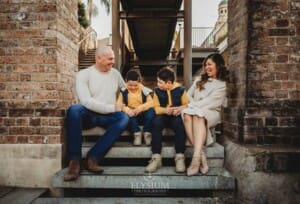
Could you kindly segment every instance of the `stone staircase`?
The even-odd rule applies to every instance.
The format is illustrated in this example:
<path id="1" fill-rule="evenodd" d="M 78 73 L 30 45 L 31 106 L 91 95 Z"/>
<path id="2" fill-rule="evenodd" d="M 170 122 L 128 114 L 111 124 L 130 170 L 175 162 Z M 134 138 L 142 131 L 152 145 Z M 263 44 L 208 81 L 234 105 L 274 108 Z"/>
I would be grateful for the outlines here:
<path id="1" fill-rule="evenodd" d="M 86 68 L 94 64 L 95 64 L 95 55 L 96 49 L 89 49 L 85 55 L 83 54 L 82 53 L 79 57 L 79 64 L 78 66 L 79 70 Z"/>
<path id="2" fill-rule="evenodd" d="M 210 168 L 208 174 L 204 175 L 199 174 L 195 176 L 188 177 L 184 174 L 175 173 L 174 164 L 174 153 L 173 132 L 167 129 L 164 131 L 162 157 L 163 155 L 163 167 L 153 174 L 145 173 L 144 169 L 148 162 L 151 156 L 151 147 L 143 145 L 138 147 L 132 145 L 132 135 L 126 130 L 107 154 L 105 158 L 101 163 L 104 169 L 104 173 L 100 175 L 93 174 L 83 169 L 78 180 L 70 182 L 64 182 L 63 178 L 67 168 L 62 169 L 53 176 L 52 185 L 54 189 L 60 189 L 61 194 L 57 197 L 52 197 L 45 195 L 35 200 L 33 203 L 208 203 L 233 203 L 235 187 L 235 180 L 226 169 L 223 168 L 224 158 L 224 148 L 217 143 L 207 148 L 207 155 Z M 103 132 L 102 128 L 95 128 L 83 132 L 84 138 L 82 152 L 84 156 L 98 137 L 93 134 L 97 132 Z M 187 147 L 185 154 L 186 156 L 186 163 L 188 166 L 193 151 L 191 147 Z"/>
<path id="3" fill-rule="evenodd" d="M 163 167 L 153 174 L 145 173 L 144 169 L 151 157 L 151 147 L 145 145 L 139 146 L 132 146 L 132 138 L 131 132 L 125 131 L 119 139 L 109 151 L 101 164 L 105 172 L 100 175 L 93 174 L 83 169 L 78 180 L 70 182 L 64 182 L 63 178 L 67 168 L 65 168 L 55 174 L 52 180 L 52 192 L 60 192 L 54 196 L 47 193 L 34 201 L 35 204 L 46 203 L 122 203 L 153 203 L 157 204 L 164 203 L 203 203 L 207 204 L 224 203 L 233 203 L 236 185 L 235 180 L 226 169 L 223 168 L 224 160 L 224 147 L 217 143 L 207 148 L 208 165 L 211 167 L 207 175 L 199 175 L 188 177 L 184 174 L 175 173 L 174 162 L 174 155 L 175 155 L 173 138 L 174 132 L 169 129 L 165 129 L 163 133 L 163 148 L 162 152 L 163 162 Z M 84 157 L 97 139 L 106 130 L 98 127 L 83 131 L 84 138 L 83 139 L 82 153 Z M 80 59 L 79 69 L 85 68 L 95 63 L 95 50 L 89 50 L 87 54 Z M 152 89 L 155 85 L 156 77 L 145 77 L 144 84 Z M 190 162 L 193 151 L 192 147 L 187 147 L 185 154 L 187 167 Z M 179 76 L 178 81 L 183 80 Z M 212 131 L 215 136 L 214 127 Z"/>

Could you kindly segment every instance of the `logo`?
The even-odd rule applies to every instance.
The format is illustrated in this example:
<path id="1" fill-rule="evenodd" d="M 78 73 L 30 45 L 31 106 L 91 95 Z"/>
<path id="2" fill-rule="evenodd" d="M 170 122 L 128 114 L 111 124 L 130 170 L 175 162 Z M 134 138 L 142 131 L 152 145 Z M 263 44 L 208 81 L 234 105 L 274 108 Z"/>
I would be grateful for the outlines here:
<path id="1" fill-rule="evenodd" d="M 170 189 L 170 186 L 168 182 L 164 181 L 163 177 L 159 175 L 154 175 L 150 173 L 149 173 L 135 179 L 135 181 L 131 182 L 131 186 L 132 192 L 136 195 L 146 195 L 150 196 L 157 195 L 166 195 L 168 190 Z"/>

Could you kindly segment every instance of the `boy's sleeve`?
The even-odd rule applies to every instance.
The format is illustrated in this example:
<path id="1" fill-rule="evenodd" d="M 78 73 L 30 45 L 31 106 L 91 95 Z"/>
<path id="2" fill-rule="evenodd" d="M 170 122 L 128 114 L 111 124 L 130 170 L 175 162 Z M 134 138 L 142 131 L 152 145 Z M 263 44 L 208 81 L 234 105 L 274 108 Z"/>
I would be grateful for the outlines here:
<path id="1" fill-rule="evenodd" d="M 189 103 L 189 99 L 186 91 L 184 89 L 184 91 L 181 97 L 181 101 L 182 105 L 188 104 Z"/>
<path id="2" fill-rule="evenodd" d="M 150 94 L 149 94 L 146 99 L 146 102 L 139 106 L 138 109 L 139 109 L 143 112 L 149 110 L 147 109 L 153 108 L 154 105 L 153 100 Z"/>
<path id="3" fill-rule="evenodd" d="M 159 115 L 166 114 L 166 108 L 160 106 L 160 103 L 158 97 L 156 93 L 154 93 L 154 95 L 153 100 L 155 113 Z"/>

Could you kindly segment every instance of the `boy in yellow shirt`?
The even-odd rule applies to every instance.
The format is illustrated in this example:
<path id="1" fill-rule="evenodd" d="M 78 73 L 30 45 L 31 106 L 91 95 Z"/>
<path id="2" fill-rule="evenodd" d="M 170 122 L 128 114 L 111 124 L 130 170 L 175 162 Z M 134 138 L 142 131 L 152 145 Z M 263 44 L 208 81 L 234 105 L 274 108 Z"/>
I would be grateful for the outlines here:
<path id="1" fill-rule="evenodd" d="M 142 85 L 141 80 L 141 76 L 138 72 L 134 70 L 130 70 L 126 75 L 125 79 L 126 83 L 126 89 L 123 89 L 119 95 L 117 103 L 120 104 L 124 104 L 122 111 L 126 113 L 130 118 L 129 123 L 129 127 L 130 131 L 134 134 L 134 138 L 133 145 L 140 146 L 142 143 L 142 132 L 139 126 L 139 122 L 143 122 L 143 130 L 144 140 L 146 145 L 150 145 L 152 136 L 151 132 L 152 130 L 152 121 L 155 115 L 153 107 L 153 100 L 151 94 L 152 90 Z"/>
<path id="2" fill-rule="evenodd" d="M 152 138 L 152 158 L 149 163 L 145 170 L 145 171 L 150 173 L 154 172 L 162 166 L 162 159 L 161 155 L 162 145 L 162 130 L 166 127 L 170 127 L 174 130 L 175 134 L 174 138 L 175 142 L 175 153 L 176 151 L 175 160 L 175 172 L 182 173 L 186 170 L 184 158 L 186 135 L 184 125 L 181 116 L 181 111 L 187 107 L 188 99 L 187 94 L 184 87 L 175 81 L 175 75 L 174 70 L 168 67 L 163 67 L 157 74 L 157 86 L 154 90 L 154 94 L 153 99 L 154 103 L 154 107 L 156 115 L 153 121 Z"/>

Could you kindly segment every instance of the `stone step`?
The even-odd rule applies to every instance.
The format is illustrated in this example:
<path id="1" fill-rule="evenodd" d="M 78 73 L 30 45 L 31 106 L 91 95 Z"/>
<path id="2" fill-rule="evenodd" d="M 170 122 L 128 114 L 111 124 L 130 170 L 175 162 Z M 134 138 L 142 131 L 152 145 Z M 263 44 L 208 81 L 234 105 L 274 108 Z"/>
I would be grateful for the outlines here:
<path id="1" fill-rule="evenodd" d="M 99 127 L 94 127 L 92 128 L 83 130 L 82 133 L 83 136 L 94 136 L 103 135 L 105 132 L 105 128 Z M 169 128 L 164 128 L 162 132 L 163 137 L 164 136 L 169 135 L 173 135 L 175 134 L 173 130 Z M 214 138 L 217 132 L 218 135 L 220 133 L 218 129 L 219 128 L 218 125 L 215 127 L 211 127 L 210 129 L 213 136 Z M 133 134 L 128 130 L 126 130 L 122 132 L 121 136 L 130 136 Z M 141 126 L 140 126 L 141 128 L 143 127 Z"/>
<path id="2" fill-rule="evenodd" d="M 1 195 L 0 199 L 0 203 L 3 204 L 15 204 L 32 203 L 30 202 L 36 199 L 45 192 L 46 192 L 47 189 L 35 188 L 13 188 L 6 192 L 6 193 Z M 7 188 L 4 189 L 7 190 Z M 4 188 L 3 186 L 2 189 Z M 0 191 L 1 193 L 1 188 Z"/>
<path id="3" fill-rule="evenodd" d="M 150 158 L 152 154 L 151 147 L 143 145 L 144 146 L 132 146 L 132 144 L 128 142 L 117 142 L 108 152 L 105 157 L 105 161 L 112 159 L 147 159 L 144 161 L 140 161 L 140 160 L 130 163 L 134 165 L 140 164 L 145 166 Z M 224 147 L 217 143 L 207 148 L 207 155 L 208 165 L 211 167 L 223 167 L 224 163 Z M 175 153 L 174 147 L 173 143 L 167 142 L 163 142 L 162 156 L 164 160 L 168 159 L 173 160 Z M 82 152 L 84 158 L 91 147 L 93 143 L 83 143 Z M 187 147 L 185 153 L 185 158 L 191 158 L 193 154 L 193 150 L 192 147 Z"/>
<path id="4" fill-rule="evenodd" d="M 151 148 L 152 147 L 143 145 L 141 146 L 133 146 L 132 143 L 128 142 L 116 142 L 106 155 L 105 158 L 150 158 L 152 153 L 151 152 Z M 207 156 L 207 158 L 224 159 L 224 147 L 217 143 L 214 143 L 214 144 L 208 147 L 207 148 L 206 152 Z M 175 152 L 174 148 L 174 144 L 170 142 L 163 142 L 162 155 L 163 158 L 174 158 Z M 92 146 L 94 144 L 89 142 L 90 143 L 83 143 L 82 150 L 82 154 L 85 156 L 88 151 Z M 193 148 L 191 147 L 187 147 L 186 149 L 185 156 L 187 157 L 191 157 L 193 152 Z"/>
<path id="5" fill-rule="evenodd" d="M 215 204 L 217 204 L 221 203 L 221 202 L 219 198 L 204 198 L 198 197 L 190 198 L 174 197 L 170 198 L 170 197 L 165 198 L 141 197 L 132 198 L 126 197 L 115 197 L 113 198 L 39 198 L 32 202 L 34 204 L 46 204 L 44 203 L 51 204 L 81 204 L 85 203 L 92 204 L 97 204 L 101 203 L 110 204 L 139 204 L 143 203 L 152 204 L 163 204 L 170 203 L 174 204 L 191 203 Z"/>
<path id="6" fill-rule="evenodd" d="M 55 188 L 73 188 L 86 189 L 90 188 L 97 189 L 129 189 L 133 190 L 148 189 L 157 189 L 174 190 L 178 189 L 209 190 L 235 190 L 235 179 L 230 174 L 230 173 L 223 168 L 211 168 L 206 175 L 197 174 L 199 175 L 189 177 L 184 174 L 179 174 L 174 171 L 174 167 L 163 167 L 156 172 L 151 174 L 144 172 L 144 167 L 131 166 L 129 167 L 119 167 L 103 166 L 104 173 L 100 175 L 97 175 L 84 170 L 82 171 L 80 176 L 76 181 L 64 182 L 63 178 L 67 169 L 66 168 L 56 173 L 52 180 L 52 186 Z"/>

